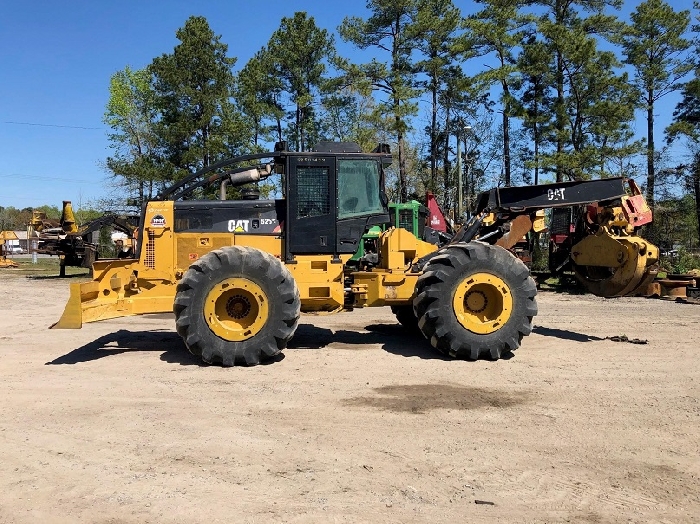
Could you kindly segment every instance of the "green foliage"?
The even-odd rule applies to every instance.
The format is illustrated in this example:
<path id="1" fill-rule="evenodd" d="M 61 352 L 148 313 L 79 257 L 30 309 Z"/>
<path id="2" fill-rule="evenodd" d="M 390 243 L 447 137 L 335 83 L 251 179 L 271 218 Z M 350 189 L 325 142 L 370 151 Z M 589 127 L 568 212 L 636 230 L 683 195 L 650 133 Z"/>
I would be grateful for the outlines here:
<path id="1" fill-rule="evenodd" d="M 171 53 L 156 58 L 146 70 L 124 70 L 113 75 L 105 118 L 114 152 L 105 165 L 126 186 L 128 194 L 147 199 L 165 185 L 226 156 L 271 149 L 270 142 L 287 139 L 292 149 L 305 150 L 321 139 L 357 141 L 366 152 L 380 142 L 390 143 L 398 160 L 387 173 L 393 199 L 402 200 L 430 188 L 447 212 L 455 207 L 458 176 L 468 185 L 468 200 L 473 200 L 474 192 L 496 184 L 543 179 L 555 173 L 557 180 L 625 175 L 642 150 L 642 142 L 632 140 L 635 108 L 649 109 L 658 98 L 675 89 L 692 61 L 685 59 L 687 11 L 675 12 L 661 0 L 644 0 L 625 27 L 605 10 L 620 7 L 620 0 L 478 0 L 478 12 L 464 19 L 452 0 L 368 0 L 366 18 L 347 17 L 338 29 L 339 36 L 359 49 L 375 51 L 373 60 L 358 65 L 336 54 L 333 36 L 304 11 L 282 19 L 265 46 L 234 75 L 235 59 L 227 56 L 228 48 L 201 17 L 190 17 L 176 34 L 180 42 Z M 699 151 L 700 81 L 686 83 L 668 139 L 684 139 L 692 151 Z M 700 155 L 690 165 L 674 168 L 691 195 L 700 184 Z M 634 71 L 629 79 L 615 53 L 601 47 L 602 38 L 613 42 Z M 468 138 L 462 132 L 467 122 L 474 130 Z M 457 163 L 457 136 L 464 156 Z M 331 65 L 341 75 L 331 79 Z M 425 119 L 418 120 L 419 109 L 425 112 Z M 272 184 L 263 191 L 276 191 Z"/>
<path id="2" fill-rule="evenodd" d="M 555 50 L 555 95 L 550 99 L 554 119 L 545 136 L 554 147 L 541 155 L 540 159 L 545 170 L 557 172 L 557 180 L 591 178 L 594 173 L 603 176 L 610 176 L 609 163 L 625 154 L 632 155 L 635 151 L 634 146 L 629 144 L 632 134 L 631 122 L 634 118 L 633 93 L 630 89 L 626 74 L 616 73 L 621 65 L 612 52 L 600 50 L 595 37 L 590 34 L 592 24 L 590 19 L 570 16 L 565 26 L 555 24 L 548 20 L 539 20 L 538 27 L 549 41 L 547 45 Z M 612 22 L 605 17 L 600 23 L 604 26 L 611 26 Z"/>
<path id="3" fill-rule="evenodd" d="M 324 83 L 324 77 L 326 70 L 326 61 L 331 61 L 335 56 L 334 39 L 327 30 L 318 28 L 313 17 L 308 17 L 305 12 L 296 12 L 292 18 L 283 17 L 279 28 L 273 33 L 267 46 L 267 58 L 273 76 L 279 83 L 280 91 L 288 93 L 294 108 L 292 112 L 294 116 L 288 130 L 288 136 L 297 151 L 306 151 L 319 139 L 319 125 L 315 118 L 315 102 Z"/>
<path id="4" fill-rule="evenodd" d="M 693 161 L 688 165 L 679 166 L 674 170 L 681 178 L 687 191 L 694 197 L 694 215 L 697 233 L 700 238 L 700 70 L 696 68 L 694 77 L 683 86 L 682 97 L 674 112 L 674 121 L 666 130 L 669 143 L 675 140 L 685 139 Z"/>
<path id="5" fill-rule="evenodd" d="M 635 83 L 639 93 L 639 107 L 647 111 L 647 179 L 646 188 L 647 200 L 653 211 L 655 200 L 656 177 L 654 133 L 654 105 L 660 98 L 678 89 L 680 80 L 692 70 L 693 64 L 687 55 L 692 43 L 683 36 L 690 24 L 690 14 L 688 10 L 675 12 L 671 6 L 662 0 L 644 0 L 631 15 L 632 24 L 625 28 L 620 39 L 626 63 L 632 65 L 635 70 Z"/>
<path id="6" fill-rule="evenodd" d="M 153 197 L 155 187 L 164 177 L 156 155 L 158 139 L 155 133 L 156 110 L 154 104 L 154 94 L 150 85 L 150 75 L 147 69 L 133 70 L 128 66 L 122 71 L 116 72 L 110 79 L 109 97 L 103 121 L 112 128 L 113 132 L 109 134 L 110 146 L 114 151 L 114 155 L 106 159 L 105 166 L 113 175 L 122 179 L 126 190 L 125 201 L 128 197 L 137 199 L 140 206 L 144 201 Z"/>
<path id="7" fill-rule="evenodd" d="M 679 88 L 678 81 L 693 70 L 693 64 L 686 55 L 693 42 L 683 37 L 690 24 L 690 10 L 674 11 L 672 6 L 661 0 L 646 0 L 637 6 L 636 10 L 631 15 L 632 24 L 624 28 L 620 39 L 626 63 L 635 67 L 635 78 L 643 104 L 647 106 L 669 93 Z"/>
<path id="8" fill-rule="evenodd" d="M 700 254 L 691 252 L 682 246 L 681 248 L 669 255 L 662 255 L 660 262 L 660 270 L 668 274 L 686 274 L 697 271 L 700 271 Z"/>
<path id="9" fill-rule="evenodd" d="M 31 210 L 20 210 L 11 206 L 0 208 L 0 231 L 10 231 L 26 229 L 27 225 L 31 219 Z"/>
<path id="10" fill-rule="evenodd" d="M 549 267 L 549 251 L 547 247 L 542 245 L 541 239 L 539 234 L 533 234 L 537 236 L 532 243 L 533 247 L 532 258 L 532 265 L 531 269 L 534 271 L 548 271 Z M 541 235 L 541 237 L 546 237 L 546 235 Z"/>
<path id="11" fill-rule="evenodd" d="M 327 140 L 356 142 L 363 151 L 371 151 L 380 143 L 389 143 L 392 139 L 386 122 L 379 117 L 376 108 L 376 102 L 373 97 L 361 93 L 351 87 L 345 87 L 323 97 L 320 115 L 323 135 Z"/>
<path id="12" fill-rule="evenodd" d="M 234 79 L 232 68 L 237 59 L 227 56 L 228 46 L 220 41 L 220 36 L 215 35 L 204 17 L 192 16 L 176 33 L 179 43 L 171 53 L 155 58 L 149 68 L 152 77 L 155 105 L 160 116 L 154 128 L 159 139 L 159 151 L 161 161 L 168 168 L 168 180 L 176 180 L 189 173 L 207 166 L 227 156 L 228 148 L 224 138 L 224 115 L 233 93 Z"/>
<path id="13" fill-rule="evenodd" d="M 655 227 L 650 239 L 658 245 L 663 250 L 670 250 L 680 246 L 693 249 L 698 247 L 698 234 L 697 217 L 695 213 L 695 201 L 693 195 L 686 195 L 681 198 L 671 198 L 658 201 L 654 213 L 654 221 Z"/>
<path id="14" fill-rule="evenodd" d="M 419 0 L 368 0 L 367 7 L 372 15 L 366 20 L 356 17 L 346 17 L 339 28 L 340 37 L 362 49 L 373 47 L 385 52 L 389 55 L 386 63 L 375 59 L 364 65 L 343 64 L 344 70 L 348 83 L 353 84 L 361 91 L 369 89 L 383 93 L 386 98 L 380 98 L 377 107 L 378 116 L 387 116 L 391 118 L 391 130 L 395 135 L 398 146 L 398 165 L 399 199 L 403 202 L 408 200 L 408 190 L 405 135 L 410 128 L 410 118 L 416 114 L 418 107 L 415 100 L 420 91 L 415 78 L 412 55 L 417 45 L 418 32 L 414 22 L 418 18 Z"/>
<path id="15" fill-rule="evenodd" d="M 461 68 L 455 65 L 451 65 L 444 72 L 442 76 L 443 83 L 438 94 L 438 102 L 441 107 L 442 120 L 438 143 L 438 153 L 442 158 L 442 185 L 433 189 L 442 205 L 443 210 L 452 216 L 456 216 L 457 200 L 457 176 L 466 170 L 466 161 L 463 169 L 459 169 L 461 162 L 455 157 L 453 162 L 450 154 L 458 152 L 452 149 L 451 142 L 453 136 L 457 140 L 464 141 L 465 137 L 464 127 L 469 121 L 474 129 L 477 125 L 476 118 L 479 106 L 486 105 L 487 93 L 474 83 L 474 79 L 465 75 Z"/>
<path id="16" fill-rule="evenodd" d="M 282 89 L 281 79 L 274 74 L 271 57 L 267 49 L 263 48 L 254 55 L 246 64 L 238 75 L 235 90 L 235 98 L 242 113 L 243 121 L 248 123 L 252 134 L 253 144 L 257 148 L 261 140 L 282 141 L 281 122 L 285 113 L 281 103 Z M 272 126 L 266 123 L 272 121 Z"/>
<path id="17" fill-rule="evenodd" d="M 426 130 L 429 140 L 429 160 L 430 177 L 425 187 L 435 193 L 441 193 L 438 179 L 440 159 L 440 152 L 444 147 L 440 138 L 446 136 L 449 117 L 440 123 L 441 96 L 445 91 L 450 78 L 452 69 L 458 69 L 454 66 L 463 61 L 467 54 L 460 45 L 457 34 L 461 20 L 460 11 L 453 5 L 452 0 L 428 0 L 419 3 L 414 31 L 418 32 L 417 45 L 423 56 L 416 64 L 416 69 L 424 74 L 426 79 L 418 84 L 430 94 L 430 123 Z"/>
<path id="18" fill-rule="evenodd" d="M 675 120 L 666 130 L 669 142 L 681 138 L 687 138 L 694 142 L 700 142 L 700 71 L 696 71 L 695 77 L 689 81 L 683 86 L 681 93 L 682 99 L 677 105 L 673 115 Z"/>
<path id="19" fill-rule="evenodd" d="M 0 207 L 0 230 L 10 230 L 17 231 L 26 229 L 32 218 L 33 211 L 43 211 L 48 219 L 60 220 L 63 211 L 56 206 L 43 205 L 35 208 L 25 208 L 21 210 L 15 208 L 11 206 L 7 207 Z M 79 226 L 86 222 L 103 215 L 102 211 L 89 208 L 74 208 L 74 215 Z"/>
<path id="20" fill-rule="evenodd" d="M 526 26 L 531 22 L 531 17 L 523 16 L 519 10 L 518 2 L 505 2 L 501 0 L 480 0 L 484 6 L 483 10 L 465 20 L 466 33 L 468 42 L 467 46 L 472 48 L 477 55 L 494 55 L 498 66 L 487 69 L 476 75 L 477 81 L 484 82 L 486 86 L 499 85 L 501 90 L 502 115 L 501 128 L 503 143 L 503 150 L 504 185 L 511 186 L 511 165 L 510 120 L 514 113 L 514 99 L 512 93 L 516 79 L 517 71 L 515 53 L 526 33 Z"/>
<path id="21" fill-rule="evenodd" d="M 671 268 L 674 273 L 681 274 L 685 274 L 695 270 L 700 270 L 700 255 L 691 253 L 684 248 L 678 249 L 678 254 Z"/>
<path id="22" fill-rule="evenodd" d="M 524 127 L 532 138 L 532 152 L 527 152 L 531 159 L 525 161 L 525 167 L 534 170 L 534 183 L 538 185 L 541 166 L 541 150 L 545 142 L 545 137 L 552 132 L 552 115 L 548 108 L 554 103 L 549 89 L 554 79 L 552 72 L 552 57 L 549 52 L 546 44 L 538 39 L 536 33 L 530 32 L 523 40 L 521 52 L 517 60 L 517 69 L 521 75 L 520 90 L 520 97 L 513 101 L 516 113 L 522 119 Z"/>
<path id="23" fill-rule="evenodd" d="M 597 100 L 589 97 L 586 92 L 591 81 L 598 82 L 594 72 L 603 73 L 600 90 L 611 92 L 606 88 L 615 73 L 605 69 L 604 60 L 596 58 L 599 53 L 594 35 L 605 35 L 615 31 L 616 27 L 614 17 L 604 15 L 603 11 L 606 6 L 618 8 L 621 4 L 621 0 L 565 0 L 554 2 L 544 0 L 534 2 L 546 11 L 536 20 L 536 32 L 551 56 L 553 76 L 551 86 L 553 92 L 550 105 L 545 109 L 553 115 L 551 128 L 546 137 L 547 143 L 553 147 L 538 159 L 544 169 L 556 173 L 556 181 L 583 176 L 591 166 L 600 165 L 600 160 L 593 161 L 591 154 L 581 141 L 581 127 L 587 116 L 597 104 Z M 583 68 L 588 68 L 587 74 L 580 74 Z M 582 12 L 592 13 L 587 17 L 582 16 Z M 590 62 L 595 59 L 598 63 L 595 67 Z"/>
<path id="24" fill-rule="evenodd" d="M 117 252 L 115 244 L 112 240 L 111 235 L 111 228 L 105 227 L 100 229 L 99 234 L 97 250 L 98 250 L 98 258 L 116 258 Z"/>

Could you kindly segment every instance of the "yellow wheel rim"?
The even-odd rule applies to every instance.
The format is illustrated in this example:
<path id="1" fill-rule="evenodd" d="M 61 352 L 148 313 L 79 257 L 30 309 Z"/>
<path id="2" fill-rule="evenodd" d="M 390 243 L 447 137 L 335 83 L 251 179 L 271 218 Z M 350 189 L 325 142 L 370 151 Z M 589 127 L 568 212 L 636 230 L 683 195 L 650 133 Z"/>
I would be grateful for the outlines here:
<path id="1" fill-rule="evenodd" d="M 216 284 L 206 297 L 204 305 L 204 317 L 212 332 L 223 339 L 231 341 L 244 341 L 256 335 L 264 326 L 268 317 L 268 302 L 265 292 L 255 283 L 245 278 L 229 278 Z"/>
<path id="2" fill-rule="evenodd" d="M 495 332 L 503 326 L 511 316 L 513 304 L 512 295 L 508 286 L 500 277 L 487 273 L 477 273 L 466 278 L 458 285 L 454 293 L 453 306 L 457 320 L 465 329 L 478 334 L 487 334 Z"/>

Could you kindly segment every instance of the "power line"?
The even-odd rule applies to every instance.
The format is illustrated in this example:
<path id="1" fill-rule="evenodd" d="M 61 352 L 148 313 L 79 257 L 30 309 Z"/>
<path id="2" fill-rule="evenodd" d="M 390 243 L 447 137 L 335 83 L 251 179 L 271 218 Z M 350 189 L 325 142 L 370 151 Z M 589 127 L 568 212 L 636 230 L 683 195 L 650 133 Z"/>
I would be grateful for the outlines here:
<path id="1" fill-rule="evenodd" d="M 7 121 L 3 121 L 4 124 L 22 125 L 33 126 L 47 127 L 66 128 L 72 129 L 95 130 L 104 130 L 104 128 L 66 125 L 50 124 L 39 123 L 25 122 Z"/>
<path id="2" fill-rule="evenodd" d="M 38 180 L 42 180 L 61 181 L 65 182 L 86 183 L 94 183 L 104 181 L 104 178 L 97 178 L 92 180 L 69 178 L 55 177 L 43 175 L 30 175 L 20 174 L 14 173 L 16 174 L 0 174 L 0 178 L 28 178 Z"/>

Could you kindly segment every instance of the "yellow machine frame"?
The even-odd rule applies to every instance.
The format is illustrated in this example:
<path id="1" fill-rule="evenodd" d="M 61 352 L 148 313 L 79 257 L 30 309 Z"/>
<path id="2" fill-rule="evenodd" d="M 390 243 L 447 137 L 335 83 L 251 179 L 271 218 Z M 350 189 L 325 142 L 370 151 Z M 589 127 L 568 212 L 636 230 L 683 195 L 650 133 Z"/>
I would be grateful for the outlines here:
<path id="1" fill-rule="evenodd" d="M 171 312 L 178 282 L 192 263 L 213 250 L 232 245 L 254 247 L 280 258 L 283 252 L 283 237 L 224 233 L 173 233 L 174 220 L 173 201 L 159 201 L 148 204 L 144 217 L 143 237 L 135 241 L 141 242 L 139 259 L 101 260 L 93 263 L 93 281 L 71 284 L 69 301 L 61 318 L 54 328 L 79 328 L 85 323 L 132 315 Z M 392 228 L 382 234 L 379 239 L 384 265 L 369 272 L 354 272 L 353 291 L 357 294 L 354 306 L 359 307 L 409 304 L 414 293 L 416 281 L 420 274 L 410 272 L 410 266 L 421 257 L 436 250 L 437 246 L 419 240 L 407 230 Z M 343 309 L 345 296 L 344 265 L 352 255 L 342 255 L 339 262 L 330 255 L 298 255 L 294 264 L 286 265 L 298 285 L 302 312 L 336 312 Z"/>

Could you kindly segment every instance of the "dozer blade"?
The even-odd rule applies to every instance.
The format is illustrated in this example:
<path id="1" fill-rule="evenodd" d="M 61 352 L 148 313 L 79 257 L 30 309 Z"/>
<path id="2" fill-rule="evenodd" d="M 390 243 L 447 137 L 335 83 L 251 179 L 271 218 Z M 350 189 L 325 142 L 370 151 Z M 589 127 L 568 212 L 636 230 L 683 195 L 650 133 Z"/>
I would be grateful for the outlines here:
<path id="1" fill-rule="evenodd" d="M 655 276 L 658 271 L 658 248 L 636 236 L 615 236 L 603 234 L 583 239 L 572 250 L 576 277 L 590 293 L 603 297 L 629 296 L 641 292 Z"/>
<path id="2" fill-rule="evenodd" d="M 138 266 L 132 259 L 98 261 L 93 264 L 94 280 L 81 283 L 73 283 L 70 287 L 70 296 L 60 320 L 50 328 L 63 329 L 78 329 L 87 323 L 135 315 L 158 313 L 169 313 L 173 311 L 173 303 L 176 290 L 176 282 L 167 279 L 171 275 Z M 146 275 L 151 278 L 143 278 L 137 281 L 135 275 L 137 270 L 142 275 Z"/>
<path id="3" fill-rule="evenodd" d="M 80 329 L 86 323 L 126 316 L 149 311 L 134 311 L 133 299 L 125 300 L 123 295 L 104 288 L 103 282 L 95 281 L 76 283 L 70 285 L 70 296 L 63 313 L 58 322 L 49 328 L 54 329 Z M 121 285 L 121 280 L 114 277 L 106 283 L 114 283 L 118 289 Z"/>
<path id="4" fill-rule="evenodd" d="M 70 296 L 63 313 L 58 322 L 50 326 L 50 329 L 80 329 L 82 326 L 82 309 L 81 302 L 80 283 L 72 283 L 70 286 Z"/>

